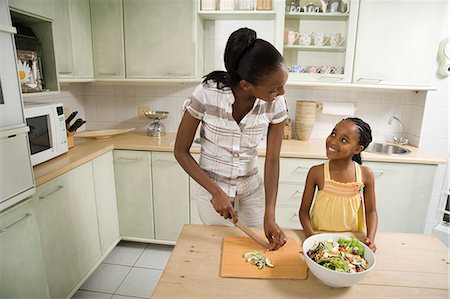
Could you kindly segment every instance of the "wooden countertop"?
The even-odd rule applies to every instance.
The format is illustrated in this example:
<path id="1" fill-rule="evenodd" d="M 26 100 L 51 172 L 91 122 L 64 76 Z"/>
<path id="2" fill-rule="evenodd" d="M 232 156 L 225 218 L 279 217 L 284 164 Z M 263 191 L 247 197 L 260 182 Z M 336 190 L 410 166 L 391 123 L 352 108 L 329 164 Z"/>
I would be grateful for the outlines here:
<path id="1" fill-rule="evenodd" d="M 173 152 L 173 142 L 176 136 L 176 133 L 169 133 L 161 138 L 149 137 L 143 132 L 130 132 L 107 139 L 96 140 L 88 138 L 75 138 L 75 146 L 66 153 L 44 163 L 34 166 L 34 173 L 37 186 L 42 184 L 80 165 L 90 161 L 103 154 L 114 149 L 129 150 L 158 151 L 169 152 Z M 310 141 L 288 140 L 283 141 L 281 152 L 281 157 L 326 159 L 324 139 L 311 139 Z M 363 160 L 367 161 L 405 163 L 430 164 L 440 164 L 446 161 L 428 154 L 415 147 L 406 146 L 412 152 L 402 156 L 394 155 L 390 156 L 378 154 L 363 153 Z M 199 153 L 200 147 L 192 147 L 191 151 L 194 153 Z M 260 150 L 258 154 L 264 156 L 266 151 Z"/>
<path id="2" fill-rule="evenodd" d="M 221 249 L 223 236 L 244 236 L 237 228 L 229 227 L 198 225 L 185 225 L 161 277 L 153 293 L 152 299 L 173 298 L 243 298 L 247 299 L 256 298 L 398 298 L 449 298 L 449 285 L 448 274 L 450 269 L 449 260 L 450 252 L 445 245 L 433 235 L 393 233 L 378 233 L 376 241 L 378 249 L 376 254 L 377 263 L 374 269 L 359 283 L 349 288 L 332 288 L 327 286 L 320 281 L 309 271 L 307 280 L 280 280 L 221 278 L 219 274 L 221 258 Z M 293 238 L 301 244 L 305 237 L 303 231 L 291 230 L 285 230 L 286 235 Z M 254 229 L 260 236 L 264 235 L 262 229 Z"/>

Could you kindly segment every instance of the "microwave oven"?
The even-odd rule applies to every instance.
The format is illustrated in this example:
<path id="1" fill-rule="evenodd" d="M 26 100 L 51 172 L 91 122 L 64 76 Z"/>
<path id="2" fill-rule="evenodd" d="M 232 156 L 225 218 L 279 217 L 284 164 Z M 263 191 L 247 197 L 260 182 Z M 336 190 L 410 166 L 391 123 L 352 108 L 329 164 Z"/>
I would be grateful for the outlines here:
<path id="1" fill-rule="evenodd" d="M 68 147 L 63 104 L 59 103 L 30 103 L 24 102 L 24 113 L 27 125 L 30 129 L 28 136 L 29 136 L 29 141 L 31 158 L 31 162 L 33 166 L 51 159 L 68 151 Z"/>

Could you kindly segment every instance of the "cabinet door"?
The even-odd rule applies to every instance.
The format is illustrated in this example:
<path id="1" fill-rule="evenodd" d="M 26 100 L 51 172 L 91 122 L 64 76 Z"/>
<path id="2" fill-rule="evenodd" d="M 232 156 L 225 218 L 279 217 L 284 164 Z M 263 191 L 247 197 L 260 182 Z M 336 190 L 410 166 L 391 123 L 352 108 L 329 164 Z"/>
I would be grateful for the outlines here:
<path id="1" fill-rule="evenodd" d="M 119 151 L 114 151 L 114 168 L 118 208 L 120 233 L 122 237 L 131 238 L 135 238 L 154 239 L 153 211 L 152 186 L 152 179 L 150 159 L 150 153 L 145 151 L 129 151 L 121 150 Z"/>
<path id="2" fill-rule="evenodd" d="M 119 228 L 117 205 L 114 174 L 113 157 L 112 151 L 106 154 L 93 160 L 93 169 L 95 192 L 97 211 L 101 252 L 102 256 L 106 254 L 117 244 L 120 239 Z"/>
<path id="3" fill-rule="evenodd" d="M 190 220 L 189 224 L 202 224 L 202 222 L 199 216 L 197 205 L 197 197 L 196 199 L 197 190 L 200 186 L 197 182 L 190 177 L 189 178 L 189 202 Z M 194 159 L 198 162 L 199 160 L 200 155 L 198 154 L 193 154 Z"/>
<path id="4" fill-rule="evenodd" d="M 423 233 L 425 229 L 427 215 L 431 199 L 433 184 L 437 165 L 430 165 L 395 163 L 366 162 L 364 163 L 374 171 L 375 181 L 376 202 L 379 221 L 378 222 L 378 231 L 389 232 Z"/>
<path id="5" fill-rule="evenodd" d="M 95 77 L 125 77 L 123 22 L 122 0 L 90 0 L 92 39 L 94 66 L 94 71 Z M 139 31 L 142 32 L 142 27 Z"/>
<path id="6" fill-rule="evenodd" d="M 45 262 L 51 298 L 65 298 L 80 280 L 100 258 L 100 248 L 94 192 L 92 169 L 91 163 L 86 163 L 38 187 L 38 190 L 34 196 L 34 201 Z"/>
<path id="7" fill-rule="evenodd" d="M 168 153 L 156 152 L 152 152 L 152 166 L 155 226 L 155 238 L 163 240 L 177 240 L 184 225 L 189 223 L 189 177 L 175 159 L 172 152 Z"/>
<path id="8" fill-rule="evenodd" d="M 34 15 L 47 18 L 48 19 L 54 19 L 54 0 L 38 0 L 40 1 L 32 0 L 8 0 L 9 7 L 13 9 L 30 15 Z"/>
<path id="9" fill-rule="evenodd" d="M 49 298 L 49 293 L 47 283 L 47 276 L 45 270 L 44 259 L 42 254 L 39 233 L 36 221 L 36 217 L 35 213 L 32 209 L 30 201 L 27 202 L 0 214 L 0 298 Z"/>
<path id="10" fill-rule="evenodd" d="M 384 1 L 361 0 L 357 34 L 357 40 L 355 52 L 354 73 L 353 79 L 354 83 L 420 86 L 430 86 L 433 69 L 435 61 L 443 18 L 446 12 L 446 1 L 396 1 L 392 0 Z"/>
<path id="11" fill-rule="evenodd" d="M 56 61 L 57 63 L 58 75 L 74 76 L 74 67 L 73 58 L 72 43 L 70 21 L 69 4 L 69 0 L 55 0 L 54 3 L 55 14 L 56 16 L 52 26 L 54 38 Z"/>
<path id="12" fill-rule="evenodd" d="M 196 57 L 194 16 L 196 6 L 193 0 L 179 1 L 172 1 L 156 0 L 152 1 L 130 0 L 124 0 L 124 23 L 125 39 L 126 69 L 127 77 L 172 78 L 195 78 L 195 67 Z"/>

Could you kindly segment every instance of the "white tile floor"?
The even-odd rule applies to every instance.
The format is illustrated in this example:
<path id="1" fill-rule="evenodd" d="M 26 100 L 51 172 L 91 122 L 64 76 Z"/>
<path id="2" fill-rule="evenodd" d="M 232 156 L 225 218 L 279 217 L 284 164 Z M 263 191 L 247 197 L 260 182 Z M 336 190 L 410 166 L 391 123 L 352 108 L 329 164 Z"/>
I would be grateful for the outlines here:
<path id="1" fill-rule="evenodd" d="M 166 264 L 172 251 L 173 246 L 150 244 L 133 242 L 121 241 L 105 259 L 103 262 L 74 295 L 72 298 L 77 299 L 103 299 L 110 298 L 114 299 L 139 298 L 150 298 Z"/>

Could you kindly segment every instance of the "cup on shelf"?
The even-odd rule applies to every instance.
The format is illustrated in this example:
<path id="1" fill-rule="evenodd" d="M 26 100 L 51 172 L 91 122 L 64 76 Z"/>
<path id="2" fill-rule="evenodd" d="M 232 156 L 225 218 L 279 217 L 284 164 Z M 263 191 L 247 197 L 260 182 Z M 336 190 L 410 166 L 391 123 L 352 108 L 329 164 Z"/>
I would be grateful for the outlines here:
<path id="1" fill-rule="evenodd" d="M 316 32 L 312 34 L 313 44 L 316 46 L 321 46 L 325 45 L 329 38 L 325 36 L 325 33 L 323 32 Z"/>
<path id="2" fill-rule="evenodd" d="M 311 44 L 312 38 L 312 33 L 301 33 L 299 37 L 299 44 L 305 46 L 309 46 Z"/>
<path id="3" fill-rule="evenodd" d="M 298 38 L 299 38 L 300 34 L 298 32 L 294 31 L 285 31 L 285 42 L 289 45 L 293 45 Z"/>
<path id="4" fill-rule="evenodd" d="M 216 10 L 216 0 L 202 0 L 201 3 L 201 10 L 211 11 L 212 10 Z"/>
<path id="5" fill-rule="evenodd" d="M 239 10 L 252 10 L 254 9 L 255 1 L 253 0 L 239 0 L 238 4 Z"/>
<path id="6" fill-rule="evenodd" d="M 342 38 L 341 33 L 330 33 L 329 38 L 329 40 L 330 46 L 335 47 L 342 45 L 345 40 L 345 37 L 343 37 Z"/>
<path id="7" fill-rule="evenodd" d="M 234 0 L 220 0 L 220 2 L 219 6 L 220 10 L 225 11 L 230 11 L 234 10 L 234 4 L 235 4 Z"/>
<path id="8" fill-rule="evenodd" d="M 317 66 L 308 66 L 307 69 L 307 73 L 314 74 L 314 73 L 316 74 L 320 73 L 320 70 L 321 68 Z"/>
<path id="9" fill-rule="evenodd" d="M 336 1 L 329 3 L 329 12 L 334 13 L 338 12 L 339 11 L 339 7 L 340 1 Z"/>
<path id="10" fill-rule="evenodd" d="M 304 73 L 305 71 L 305 67 L 297 64 L 294 64 L 289 67 L 288 71 L 292 73 Z"/>

